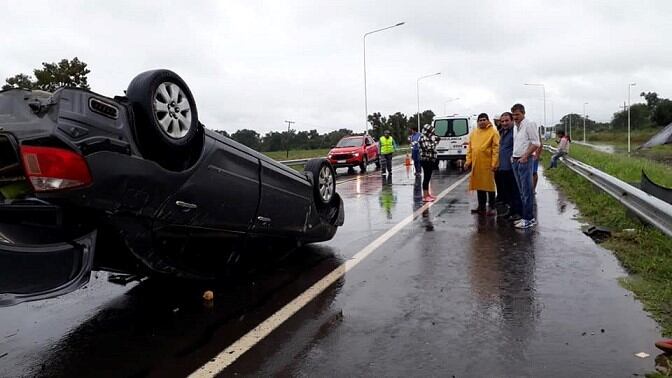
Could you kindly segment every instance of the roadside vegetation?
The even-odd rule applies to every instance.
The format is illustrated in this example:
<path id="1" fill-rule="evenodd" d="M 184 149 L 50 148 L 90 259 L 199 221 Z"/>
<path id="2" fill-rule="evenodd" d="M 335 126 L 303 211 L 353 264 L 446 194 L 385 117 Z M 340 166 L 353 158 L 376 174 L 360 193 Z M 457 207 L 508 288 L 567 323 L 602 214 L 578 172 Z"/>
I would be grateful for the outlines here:
<path id="1" fill-rule="evenodd" d="M 627 210 L 619 202 L 592 185 L 592 184 L 563 165 L 557 169 L 544 171 L 546 176 L 564 192 L 570 200 L 576 204 L 585 222 L 609 228 L 613 236 L 601 245 L 613 251 L 630 275 L 621 281 L 623 285 L 634 293 L 661 326 L 664 335 L 672 337 L 672 239 L 656 229 L 640 222 L 629 214 Z M 642 168 L 657 183 L 672 188 L 672 167 L 643 158 L 636 158 L 618 154 L 609 154 L 574 144 L 570 150 L 570 156 L 630 183 L 639 182 Z"/>
<path id="2" fill-rule="evenodd" d="M 326 157 L 327 153 L 329 152 L 329 148 L 324 148 L 320 149 L 293 150 L 290 150 L 288 156 L 286 151 L 274 151 L 264 152 L 265 155 L 275 160 L 281 161 L 286 160 L 305 159 L 319 157 Z"/>

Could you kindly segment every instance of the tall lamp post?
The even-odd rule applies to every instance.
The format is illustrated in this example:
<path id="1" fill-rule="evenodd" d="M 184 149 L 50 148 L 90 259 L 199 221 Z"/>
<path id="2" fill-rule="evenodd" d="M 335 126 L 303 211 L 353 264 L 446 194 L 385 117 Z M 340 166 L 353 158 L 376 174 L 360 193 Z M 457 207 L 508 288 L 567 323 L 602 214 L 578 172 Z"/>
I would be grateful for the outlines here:
<path id="1" fill-rule="evenodd" d="M 636 85 L 636 83 L 632 83 L 628 84 L 628 110 L 627 114 L 628 126 L 628 153 L 632 152 L 631 151 L 631 134 L 630 113 L 630 97 L 631 87 Z"/>
<path id="2" fill-rule="evenodd" d="M 546 121 L 546 102 L 545 85 L 543 84 L 530 83 L 526 83 L 523 85 L 530 86 L 538 86 L 542 87 L 543 91 L 543 100 L 544 120 L 544 127 L 546 127 L 547 126 Z"/>
<path id="3" fill-rule="evenodd" d="M 405 22 L 401 22 L 394 25 L 387 27 L 375 30 L 368 32 L 363 35 L 363 47 L 364 77 L 365 111 L 365 134 L 368 134 L 368 111 L 367 92 L 366 69 L 366 37 L 371 34 L 375 33 L 389 29 L 400 26 L 405 24 Z"/>
<path id="4" fill-rule="evenodd" d="M 441 74 L 441 72 L 437 72 L 437 73 L 426 75 L 418 78 L 416 82 L 417 96 L 417 109 L 418 109 L 417 113 L 417 117 L 418 131 L 420 131 L 420 105 L 419 88 L 419 84 L 420 80 L 431 77 L 436 76 Z"/>
<path id="5" fill-rule="evenodd" d="M 586 102 L 584 102 L 583 107 L 584 112 L 583 117 L 583 142 L 585 145 L 586 141 L 586 105 L 590 103 Z"/>
<path id="6" fill-rule="evenodd" d="M 458 97 L 454 98 L 449 98 L 444 104 L 444 115 L 447 115 L 447 104 L 450 102 L 455 101 L 461 99 Z"/>

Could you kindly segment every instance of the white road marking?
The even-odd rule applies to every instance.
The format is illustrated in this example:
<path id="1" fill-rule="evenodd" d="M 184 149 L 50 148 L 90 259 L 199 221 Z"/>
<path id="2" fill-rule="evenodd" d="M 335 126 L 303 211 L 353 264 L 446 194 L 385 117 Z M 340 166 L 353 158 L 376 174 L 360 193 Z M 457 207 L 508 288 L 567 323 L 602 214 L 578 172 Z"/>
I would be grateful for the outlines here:
<path id="1" fill-rule="evenodd" d="M 369 256 L 379 247 L 436 202 L 430 202 L 425 204 L 412 214 L 408 216 L 358 252 L 350 259 L 335 269 L 282 308 L 239 339 L 189 376 L 194 378 L 213 377 L 221 372 L 287 320 L 293 315 L 322 293 L 326 289 Z M 436 201 L 446 196 L 470 176 L 466 175 L 436 196 Z"/>

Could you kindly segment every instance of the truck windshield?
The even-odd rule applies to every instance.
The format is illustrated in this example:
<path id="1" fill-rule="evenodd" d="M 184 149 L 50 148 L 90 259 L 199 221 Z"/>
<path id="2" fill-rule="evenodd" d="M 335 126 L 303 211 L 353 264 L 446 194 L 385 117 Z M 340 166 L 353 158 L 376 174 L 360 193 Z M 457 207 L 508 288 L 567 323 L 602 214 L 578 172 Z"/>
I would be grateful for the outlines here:
<path id="1" fill-rule="evenodd" d="M 459 137 L 467 135 L 469 131 L 468 126 L 468 119 L 441 119 L 435 121 L 435 133 L 440 137 Z"/>
<path id="2" fill-rule="evenodd" d="M 363 143 L 363 139 L 361 138 L 345 138 L 340 140 L 336 146 L 337 147 L 357 147 L 362 145 Z"/>

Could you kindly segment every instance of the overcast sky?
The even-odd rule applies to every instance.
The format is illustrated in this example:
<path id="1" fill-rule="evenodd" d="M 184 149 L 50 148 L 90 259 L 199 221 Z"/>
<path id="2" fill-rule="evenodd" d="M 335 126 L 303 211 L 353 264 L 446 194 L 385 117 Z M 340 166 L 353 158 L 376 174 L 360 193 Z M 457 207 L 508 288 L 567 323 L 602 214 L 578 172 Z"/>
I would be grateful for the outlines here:
<path id="1" fill-rule="evenodd" d="M 201 121 L 209 128 L 233 131 L 247 127 L 262 133 L 286 128 L 285 120 L 294 120 L 294 129 L 325 132 L 341 128 L 364 129 L 363 33 L 405 21 L 405 25 L 367 36 L 368 110 L 386 115 L 399 111 L 411 116 L 417 109 L 416 79 L 438 71 L 441 75 L 420 81 L 420 107 L 438 113 L 499 114 L 518 101 L 526 105 L 529 118 L 543 124 L 543 88 L 522 85 L 526 83 L 545 83 L 548 125 L 570 111 L 581 114 L 586 101 L 589 118 L 607 122 L 627 98 L 628 83 L 635 82 L 631 102 L 641 102 L 640 91 L 654 91 L 663 97 L 672 97 L 672 1 L 453 1 L 192 1 L 0 1 L 3 31 L 0 35 L 0 80 L 18 73 L 30 73 L 42 63 L 76 56 L 90 65 L 89 83 L 94 91 L 108 96 L 121 95 L 134 75 L 152 68 L 172 69 L 186 80 L 195 96 Z"/>

